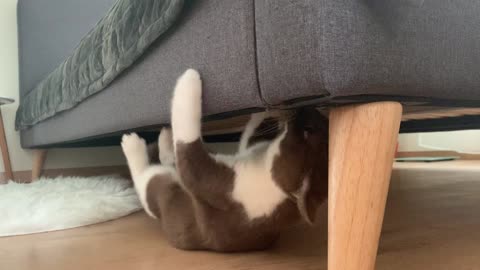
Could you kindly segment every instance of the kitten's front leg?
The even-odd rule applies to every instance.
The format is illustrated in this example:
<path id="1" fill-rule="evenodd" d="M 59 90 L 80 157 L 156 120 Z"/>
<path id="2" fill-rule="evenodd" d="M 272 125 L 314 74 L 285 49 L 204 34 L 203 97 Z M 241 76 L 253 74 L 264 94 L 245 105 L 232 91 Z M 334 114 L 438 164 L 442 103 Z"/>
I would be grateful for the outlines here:
<path id="1" fill-rule="evenodd" d="M 175 158 L 173 142 L 173 135 L 171 129 L 167 128 L 162 128 L 159 135 L 158 142 L 158 154 L 160 162 L 162 165 L 173 166 L 175 162 Z"/>
<path id="2" fill-rule="evenodd" d="M 128 165 L 134 185 L 142 205 L 149 216 L 156 218 L 158 217 L 151 210 L 149 205 L 147 201 L 147 188 L 154 174 L 147 174 L 146 172 L 151 168 L 149 163 L 149 159 L 146 145 L 145 140 L 141 138 L 136 134 L 132 133 L 133 134 L 123 135 L 121 145 L 122 149 L 127 160 Z"/>
<path id="3" fill-rule="evenodd" d="M 201 102 L 202 89 L 200 77 L 197 71 L 189 68 L 178 80 L 174 92 L 172 103 L 172 127 L 177 169 L 184 185 L 192 194 L 213 206 L 217 208 L 224 209 L 230 206 L 231 200 L 227 197 L 232 188 L 234 177 L 234 173 L 232 169 L 226 165 L 218 162 L 210 156 L 202 141 L 201 134 L 202 100 Z"/>
<path id="4" fill-rule="evenodd" d="M 134 181 L 149 167 L 149 159 L 146 145 L 145 140 L 141 138 L 135 133 L 123 135 L 121 145 L 129 167 L 131 175 Z"/>
<path id="5" fill-rule="evenodd" d="M 266 117 L 266 112 L 260 112 L 262 113 L 258 113 L 252 114 L 249 120 L 246 125 L 241 137 L 239 144 L 238 152 L 240 153 L 246 151 L 247 147 L 248 149 L 249 142 L 252 137 L 255 133 L 255 131 L 261 124 L 265 119 Z"/>

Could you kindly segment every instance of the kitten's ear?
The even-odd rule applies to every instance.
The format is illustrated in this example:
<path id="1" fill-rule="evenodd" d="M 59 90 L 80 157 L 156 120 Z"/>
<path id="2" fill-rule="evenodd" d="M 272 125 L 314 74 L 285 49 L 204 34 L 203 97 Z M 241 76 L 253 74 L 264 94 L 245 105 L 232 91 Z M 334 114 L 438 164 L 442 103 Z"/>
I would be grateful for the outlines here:
<path id="1" fill-rule="evenodd" d="M 313 131 L 306 139 L 309 151 L 307 155 L 306 168 L 310 168 L 311 170 L 303 180 L 302 185 L 297 194 L 297 204 L 301 215 L 308 223 L 313 224 L 319 207 L 326 199 L 328 194 L 328 135 L 329 128 L 328 119 L 324 117 L 315 109 L 305 109 L 300 118 L 304 123 L 301 124 L 306 127 L 311 127 Z"/>

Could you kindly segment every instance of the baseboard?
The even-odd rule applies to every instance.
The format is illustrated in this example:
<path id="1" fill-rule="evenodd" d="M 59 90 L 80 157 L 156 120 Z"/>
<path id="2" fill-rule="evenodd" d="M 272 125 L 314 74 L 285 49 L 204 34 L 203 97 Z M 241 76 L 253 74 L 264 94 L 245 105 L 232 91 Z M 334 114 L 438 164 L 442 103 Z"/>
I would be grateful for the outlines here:
<path id="1" fill-rule="evenodd" d="M 397 158 L 412 157 L 435 157 L 454 156 L 458 157 L 462 160 L 480 160 L 480 154 L 474 154 L 462 153 L 454 151 L 414 151 L 410 152 L 398 152 L 396 155 Z"/>
<path id="2" fill-rule="evenodd" d="M 62 176 L 82 176 L 84 177 L 100 175 L 116 174 L 124 177 L 129 178 L 128 166 L 105 166 L 103 167 L 92 167 L 76 168 L 54 169 L 48 169 L 44 170 L 42 176 L 51 177 Z M 32 174 L 32 170 L 28 170 L 24 171 L 17 171 L 13 172 L 15 182 L 26 183 L 30 182 Z M 6 183 L 7 179 L 5 173 L 0 172 L 0 183 Z"/>
<path id="3" fill-rule="evenodd" d="M 84 177 L 100 175 L 116 174 L 124 177 L 129 178 L 128 166 L 104 166 L 102 167 L 90 167 L 76 168 L 54 169 L 47 169 L 43 171 L 43 176 L 50 177 L 54 177 L 62 175 L 65 176 L 82 176 Z M 396 157 L 421 157 L 456 156 L 463 160 L 480 160 L 480 154 L 471 154 L 461 153 L 454 151 L 414 151 L 412 152 L 398 152 Z M 31 169 L 23 171 L 17 171 L 13 172 L 15 182 L 25 183 L 30 181 L 32 173 Z M 6 183 L 6 176 L 4 172 L 0 172 L 0 184 Z"/>

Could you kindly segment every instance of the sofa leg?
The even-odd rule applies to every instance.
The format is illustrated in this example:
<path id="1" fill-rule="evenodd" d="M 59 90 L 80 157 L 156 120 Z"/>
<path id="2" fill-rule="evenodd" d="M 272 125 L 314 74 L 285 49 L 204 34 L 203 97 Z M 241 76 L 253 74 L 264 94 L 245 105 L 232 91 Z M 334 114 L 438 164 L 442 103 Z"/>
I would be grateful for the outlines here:
<path id="1" fill-rule="evenodd" d="M 13 176 L 10 159 L 8 148 L 3 121 L 1 110 L 0 111 L 0 149 L 2 156 L 4 167 L 6 180 L 5 183 L 9 180 L 13 180 Z M 0 184 L 4 183 L 3 182 L 0 178 Z"/>
<path id="2" fill-rule="evenodd" d="M 395 102 L 379 102 L 369 104 L 357 105 L 334 108 L 330 113 L 329 128 L 329 158 L 328 251 L 328 270 L 374 270 L 376 257 L 383 219 L 397 139 L 402 112 L 402 106 Z"/>
<path id="3" fill-rule="evenodd" d="M 37 149 L 33 150 L 33 155 L 32 174 L 32 178 L 31 180 L 32 182 L 38 179 L 42 174 L 43 166 L 46 159 L 47 154 L 47 150 L 43 149 Z"/>

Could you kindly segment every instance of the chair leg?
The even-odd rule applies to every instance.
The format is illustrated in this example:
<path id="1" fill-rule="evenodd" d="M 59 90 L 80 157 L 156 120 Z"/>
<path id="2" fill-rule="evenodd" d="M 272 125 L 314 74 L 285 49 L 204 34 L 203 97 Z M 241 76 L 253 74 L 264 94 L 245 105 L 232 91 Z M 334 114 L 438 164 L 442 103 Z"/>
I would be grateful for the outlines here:
<path id="1" fill-rule="evenodd" d="M 330 112 L 329 145 L 329 164 L 328 255 L 328 270 L 374 270 L 376 257 L 383 219 L 397 139 L 402 112 L 402 106 L 395 102 L 379 102 L 369 104 L 357 105 L 335 108 Z"/>
<path id="2" fill-rule="evenodd" d="M 32 174 L 32 178 L 31 180 L 32 182 L 38 179 L 42 174 L 43 166 L 46 159 L 47 154 L 47 150 L 43 149 L 37 149 L 33 150 L 33 155 Z"/>

